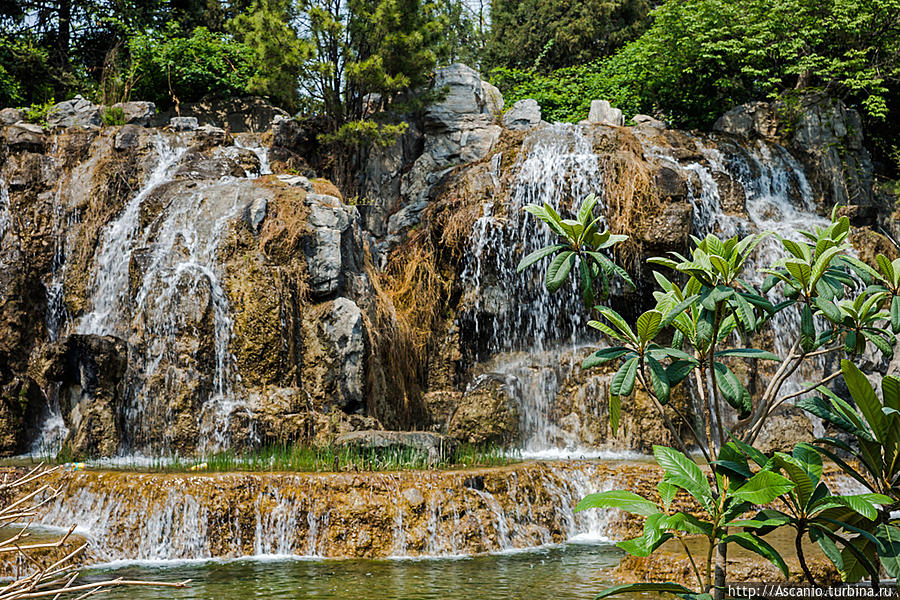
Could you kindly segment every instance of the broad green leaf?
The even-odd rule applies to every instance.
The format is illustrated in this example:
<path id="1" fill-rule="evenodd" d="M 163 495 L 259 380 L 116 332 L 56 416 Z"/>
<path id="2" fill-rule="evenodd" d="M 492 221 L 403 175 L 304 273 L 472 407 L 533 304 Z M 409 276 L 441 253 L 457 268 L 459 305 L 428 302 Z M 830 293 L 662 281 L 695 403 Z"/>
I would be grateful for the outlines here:
<path id="1" fill-rule="evenodd" d="M 651 382 L 655 395 L 661 404 L 665 404 L 669 402 L 670 385 L 665 368 L 653 357 L 648 356 L 647 361 L 650 373 Z"/>
<path id="2" fill-rule="evenodd" d="M 891 319 L 891 327 L 894 334 L 900 334 L 900 295 L 896 295 L 892 297 L 890 311 Z"/>
<path id="3" fill-rule="evenodd" d="M 738 410 L 740 414 L 740 418 L 746 418 L 752 410 L 752 400 L 747 390 L 730 369 L 724 363 L 716 362 L 714 364 L 716 376 L 716 384 L 729 405 Z"/>
<path id="4" fill-rule="evenodd" d="M 655 445 L 653 451 L 657 462 L 672 479 L 673 483 L 682 487 L 702 503 L 706 504 L 712 497 L 712 492 L 708 480 L 698 465 L 682 453 L 672 448 Z"/>
<path id="5" fill-rule="evenodd" d="M 801 310 L 801 332 L 800 343 L 801 349 L 805 352 L 812 352 L 816 346 L 816 333 L 813 319 L 813 315 L 809 305 L 804 304 Z"/>
<path id="6" fill-rule="evenodd" d="M 650 310 L 640 315 L 637 320 L 636 325 L 636 331 L 639 337 L 642 342 L 649 342 L 656 336 L 659 331 L 662 320 L 662 314 L 656 310 Z"/>
<path id="7" fill-rule="evenodd" d="M 628 353 L 629 349 L 624 347 L 618 346 L 620 347 L 603 348 L 589 355 L 582 363 L 582 369 L 586 369 L 600 365 L 619 358 Z"/>
<path id="8" fill-rule="evenodd" d="M 614 586 L 601 591 L 595 598 L 595 600 L 601 600 L 608 597 L 621 594 L 632 594 L 649 592 L 678 594 L 681 593 L 694 593 L 693 591 L 679 584 L 673 583 L 635 583 Z"/>
<path id="9" fill-rule="evenodd" d="M 678 489 L 677 487 L 667 482 L 663 479 L 657 484 L 657 488 L 665 509 L 667 511 L 677 493 Z"/>
<path id="10" fill-rule="evenodd" d="M 881 404 L 875 394 L 874 390 L 866 377 L 851 361 L 845 359 L 841 361 L 842 372 L 845 382 L 854 400 L 865 418 L 867 423 L 874 433 L 877 440 L 883 442 L 885 438 L 884 422 L 885 416 L 881 410 Z"/>
<path id="11" fill-rule="evenodd" d="M 823 471 L 823 463 L 822 458 L 817 449 L 809 443 L 802 442 L 795 445 L 792 454 L 793 458 L 797 460 L 807 473 L 814 483 L 818 484 L 821 479 Z"/>
<path id="12" fill-rule="evenodd" d="M 731 493 L 735 498 L 758 505 L 768 504 L 780 496 L 789 492 L 794 489 L 795 485 L 791 480 L 771 471 L 764 470 L 759 472 L 747 481 L 743 486 Z"/>
<path id="13" fill-rule="evenodd" d="M 621 396 L 610 394 L 609 399 L 609 419 L 611 430 L 613 437 L 616 436 L 620 420 L 621 408 Z"/>
<path id="14" fill-rule="evenodd" d="M 521 272 L 521 271 L 542 259 L 560 250 L 567 248 L 567 246 L 563 244 L 556 244 L 534 251 L 522 259 L 517 267 L 517 272 Z"/>
<path id="15" fill-rule="evenodd" d="M 590 219 L 593 209 L 598 200 L 598 196 L 594 194 L 590 194 L 584 198 L 579 209 L 577 217 L 580 222 L 585 223 Z"/>
<path id="16" fill-rule="evenodd" d="M 876 527 L 875 536 L 879 543 L 877 549 L 881 564 L 889 576 L 895 578 L 900 577 L 900 529 L 892 525 L 880 524 Z"/>
<path id="17" fill-rule="evenodd" d="M 629 513 L 648 517 L 660 512 L 656 503 L 646 499 L 633 492 L 622 490 L 613 490 L 591 494 L 583 498 L 577 505 L 574 511 L 578 512 L 593 508 L 613 508 L 622 510 Z"/>
<path id="18" fill-rule="evenodd" d="M 728 535 L 722 541 L 725 543 L 734 542 L 746 549 L 754 552 L 767 559 L 774 564 L 781 570 L 785 577 L 789 577 L 789 570 L 784 560 L 778 552 L 767 542 L 747 532 L 742 532 Z"/>
<path id="19" fill-rule="evenodd" d="M 545 286 L 551 293 L 555 292 L 561 287 L 568 275 L 576 260 L 576 255 L 570 251 L 563 251 L 553 259 L 547 269 L 545 279 Z"/>
<path id="20" fill-rule="evenodd" d="M 682 360 L 678 360 L 671 364 L 666 369 L 666 375 L 671 387 L 672 386 L 676 385 L 686 378 L 697 365 L 695 362 Z"/>
<path id="21" fill-rule="evenodd" d="M 632 358 L 625 361 L 618 371 L 614 374 L 610 384 L 610 391 L 611 395 L 620 396 L 627 396 L 632 393 L 634 386 L 639 362 L 637 358 Z"/>
<path id="22" fill-rule="evenodd" d="M 879 494 L 866 493 L 866 494 L 835 496 L 830 499 L 836 503 L 850 508 L 861 515 L 870 520 L 875 520 L 878 515 L 878 505 L 889 505 L 893 503 L 892 499 L 886 496 Z"/>
<path id="23" fill-rule="evenodd" d="M 799 461 L 793 457 L 780 452 L 776 452 L 773 458 L 776 465 L 787 473 L 789 478 L 795 485 L 795 491 L 799 500 L 800 508 L 805 509 L 815 489 L 816 483 L 812 479 L 809 474 Z"/>

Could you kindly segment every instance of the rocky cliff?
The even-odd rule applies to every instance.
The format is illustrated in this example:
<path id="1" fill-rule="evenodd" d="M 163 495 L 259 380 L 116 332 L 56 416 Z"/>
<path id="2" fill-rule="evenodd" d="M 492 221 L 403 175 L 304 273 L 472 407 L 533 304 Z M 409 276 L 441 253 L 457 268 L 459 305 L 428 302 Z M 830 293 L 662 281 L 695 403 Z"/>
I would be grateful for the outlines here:
<path id="1" fill-rule="evenodd" d="M 434 84 L 446 90 L 442 100 L 419 115 L 393 147 L 372 150 L 360 168 L 356 198 L 347 198 L 308 168 L 315 138 L 298 122 L 256 102 L 236 107 L 202 107 L 166 123 L 146 102 L 125 106 L 125 126 L 100 126 L 98 107 L 80 99 L 57 105 L 42 128 L 4 110 L 0 149 L 0 452 L 14 454 L 66 441 L 77 454 L 106 455 L 127 452 L 190 453 L 283 440 L 324 440 L 343 431 L 365 428 L 426 429 L 445 432 L 464 441 L 507 444 L 538 452 L 569 448 L 644 450 L 666 437 L 641 396 L 629 404 L 619 440 L 610 439 L 605 412 L 609 373 L 581 373 L 576 364 L 594 341 L 586 336 L 583 310 L 574 291 L 548 297 L 536 273 L 513 273 L 520 256 L 548 240 L 548 234 L 521 214 L 524 203 L 547 201 L 563 212 L 588 193 L 599 193 L 608 227 L 631 236 L 616 258 L 637 278 L 637 290 L 614 289 L 612 302 L 629 314 L 646 305 L 653 282 L 642 262 L 647 256 L 685 248 L 691 234 L 742 233 L 771 228 L 786 233 L 819 220 L 838 202 L 853 216 L 863 252 L 895 250 L 873 227 L 891 230 L 872 188 L 871 162 L 864 148 L 857 113 L 820 97 L 795 112 L 768 103 L 742 107 L 722 117 L 713 133 L 683 132 L 645 116 L 626 127 L 608 106 L 599 106 L 582 125 L 546 124 L 535 102 L 520 102 L 503 114 L 501 94 L 462 64 L 439 70 Z"/>

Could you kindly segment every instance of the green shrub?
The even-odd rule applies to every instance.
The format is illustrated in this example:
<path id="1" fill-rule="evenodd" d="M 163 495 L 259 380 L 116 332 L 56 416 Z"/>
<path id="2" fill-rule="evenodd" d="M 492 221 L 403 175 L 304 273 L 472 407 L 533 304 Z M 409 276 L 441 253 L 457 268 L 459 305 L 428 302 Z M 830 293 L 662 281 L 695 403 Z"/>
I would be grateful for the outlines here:
<path id="1" fill-rule="evenodd" d="M 228 34 L 214 33 L 203 27 L 196 28 L 188 35 L 183 35 L 176 26 L 171 26 L 164 31 L 138 34 L 129 38 L 128 44 L 131 55 L 131 64 L 129 78 L 131 82 L 131 96 L 152 101 L 163 107 L 171 105 L 176 102 L 193 102 L 208 96 L 239 96 L 247 94 L 248 85 L 254 73 L 253 52 L 248 46 L 237 42 Z"/>
<path id="2" fill-rule="evenodd" d="M 27 122 L 43 125 L 47 125 L 46 118 L 50 110 L 56 103 L 54 99 L 51 98 L 47 101 L 42 103 L 35 103 L 26 109 L 25 110 L 25 118 Z"/>
<path id="3" fill-rule="evenodd" d="M 103 124 L 107 126 L 120 126 L 126 124 L 126 119 L 123 107 L 107 107 L 102 114 L 101 117 Z"/>

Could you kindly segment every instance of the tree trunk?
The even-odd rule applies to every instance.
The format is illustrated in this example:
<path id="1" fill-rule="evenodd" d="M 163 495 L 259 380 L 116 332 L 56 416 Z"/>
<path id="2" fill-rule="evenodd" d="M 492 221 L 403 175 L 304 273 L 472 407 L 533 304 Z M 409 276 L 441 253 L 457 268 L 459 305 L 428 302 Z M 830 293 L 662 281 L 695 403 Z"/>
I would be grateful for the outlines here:
<path id="1" fill-rule="evenodd" d="M 714 587 L 712 592 L 714 600 L 724 600 L 726 590 L 725 586 L 726 582 L 727 556 L 727 544 L 721 543 L 717 547 L 717 551 L 715 563 L 714 576 Z"/>
<path id="2" fill-rule="evenodd" d="M 60 0 L 58 12 L 58 23 L 56 41 L 57 66 L 63 71 L 67 71 L 69 64 L 69 52 L 71 24 L 71 0 Z"/>

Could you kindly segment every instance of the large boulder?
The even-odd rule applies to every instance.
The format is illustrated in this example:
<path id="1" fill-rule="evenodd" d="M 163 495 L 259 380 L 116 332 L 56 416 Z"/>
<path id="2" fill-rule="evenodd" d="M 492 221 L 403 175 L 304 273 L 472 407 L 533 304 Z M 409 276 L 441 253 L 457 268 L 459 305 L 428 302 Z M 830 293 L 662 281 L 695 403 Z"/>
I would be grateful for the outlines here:
<path id="1" fill-rule="evenodd" d="M 540 107 L 535 99 L 524 99 L 516 102 L 503 116 L 503 126 L 508 129 L 519 130 L 526 130 L 534 128 L 541 123 L 542 116 Z"/>
<path id="2" fill-rule="evenodd" d="M 156 107 L 153 102 L 145 101 L 132 101 L 128 102 L 114 104 L 111 108 L 117 108 L 123 111 L 126 124 L 130 124 L 145 127 L 149 125 L 156 114 Z"/>
<path id="3" fill-rule="evenodd" d="M 124 408 L 124 380 L 127 364 L 127 350 L 125 342 L 111 336 L 102 336 L 74 334 L 58 344 L 51 346 L 45 359 L 45 369 L 43 376 L 47 381 L 59 384 L 59 403 L 63 418 L 70 431 L 68 442 L 76 456 L 111 456 L 119 450 L 122 440 L 122 433 L 119 426 Z"/>
<path id="4" fill-rule="evenodd" d="M 24 121 L 25 119 L 25 114 L 21 110 L 14 108 L 5 108 L 0 111 L 0 126 L 5 125 L 9 125 Z"/>
<path id="5" fill-rule="evenodd" d="M 520 438 L 518 409 L 514 400 L 510 398 L 501 381 L 487 376 L 462 395 L 448 423 L 448 434 L 463 443 L 509 445 L 516 442 Z"/>
<path id="6" fill-rule="evenodd" d="M 11 151 L 25 151 L 37 153 L 43 152 L 46 146 L 46 138 L 43 128 L 38 125 L 22 122 L 7 126 L 3 130 L 3 139 Z"/>
<path id="7" fill-rule="evenodd" d="M 73 99 L 54 105 L 49 111 L 46 118 L 48 125 L 52 127 L 95 126 L 101 125 L 101 107 L 87 100 L 80 95 L 76 95 Z"/>
<path id="8" fill-rule="evenodd" d="M 313 231 L 313 243 L 308 252 L 308 265 L 310 289 L 315 296 L 327 296 L 336 292 L 339 286 L 343 260 L 342 245 L 343 236 L 355 218 L 355 208 L 344 205 L 336 196 L 311 193 L 306 196 L 306 203 L 309 208 L 308 222 Z"/>
<path id="9" fill-rule="evenodd" d="M 339 409 L 344 412 L 354 412 L 362 409 L 365 403 L 367 330 L 361 310 L 353 301 L 345 297 L 312 306 L 304 315 L 302 349 L 303 361 L 301 372 L 303 384 L 316 411 L 323 412 Z"/>
<path id="10" fill-rule="evenodd" d="M 588 118 L 588 123 L 593 123 L 620 126 L 624 126 L 624 117 L 622 111 L 617 108 L 611 107 L 609 101 L 603 100 L 592 100 Z"/>

